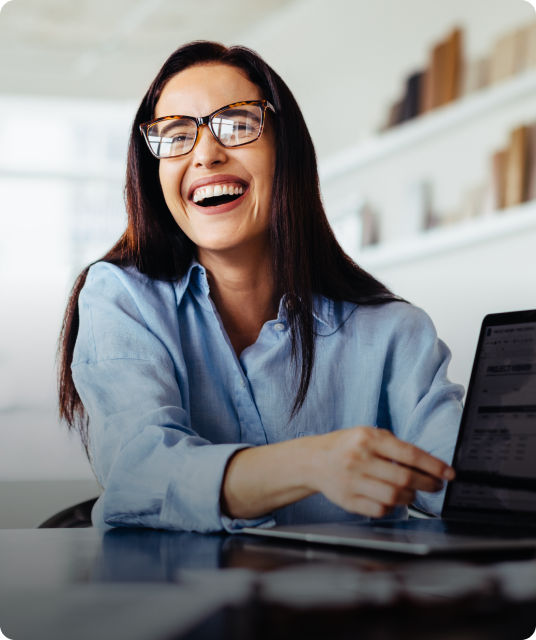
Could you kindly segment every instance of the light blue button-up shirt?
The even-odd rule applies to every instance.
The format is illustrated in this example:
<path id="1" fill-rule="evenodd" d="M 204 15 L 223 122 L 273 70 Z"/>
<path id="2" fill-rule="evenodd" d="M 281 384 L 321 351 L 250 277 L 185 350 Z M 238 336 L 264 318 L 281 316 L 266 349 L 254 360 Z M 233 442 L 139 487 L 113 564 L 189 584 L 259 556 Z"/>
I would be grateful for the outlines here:
<path id="1" fill-rule="evenodd" d="M 315 319 L 317 338 L 316 361 L 308 394 L 299 415 L 288 421 L 299 376 L 290 364 L 290 338 L 283 299 L 276 320 L 265 323 L 255 343 L 236 356 L 210 295 L 205 269 L 194 261 L 187 274 L 175 284 L 152 280 L 132 268 L 121 269 L 105 262 L 92 266 L 79 300 L 80 325 L 72 367 L 74 382 L 90 418 L 90 451 L 95 472 L 104 490 L 93 511 L 94 526 L 134 526 L 203 532 L 239 530 L 247 526 L 369 519 L 348 513 L 318 494 L 254 520 L 232 520 L 220 512 L 221 483 L 229 458 L 238 450 L 361 425 L 384 428 L 449 463 L 452 459 L 462 408 L 463 388 L 447 380 L 450 350 L 439 340 L 430 318 L 421 310 L 401 301 L 370 307 L 318 298 Z M 417 494 L 416 506 L 435 513 L 440 511 L 444 494 Z M 395 515 L 404 517 L 406 508 L 399 508 Z"/>

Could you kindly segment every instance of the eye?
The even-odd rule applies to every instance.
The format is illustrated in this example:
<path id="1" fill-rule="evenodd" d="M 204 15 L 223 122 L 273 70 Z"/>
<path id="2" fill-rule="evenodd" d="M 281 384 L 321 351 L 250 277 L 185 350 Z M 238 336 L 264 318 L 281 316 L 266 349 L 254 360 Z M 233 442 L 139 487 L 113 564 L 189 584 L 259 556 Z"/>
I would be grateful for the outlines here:
<path id="1" fill-rule="evenodd" d="M 244 133 L 251 133 L 254 129 L 248 121 L 244 121 L 240 122 L 236 122 L 234 123 L 234 127 L 235 131 L 238 131 Z"/>
<path id="2" fill-rule="evenodd" d="M 191 141 L 193 140 L 195 136 L 191 133 L 186 132 L 182 132 L 173 136 L 172 141 L 173 143 L 182 142 L 186 142 Z"/>

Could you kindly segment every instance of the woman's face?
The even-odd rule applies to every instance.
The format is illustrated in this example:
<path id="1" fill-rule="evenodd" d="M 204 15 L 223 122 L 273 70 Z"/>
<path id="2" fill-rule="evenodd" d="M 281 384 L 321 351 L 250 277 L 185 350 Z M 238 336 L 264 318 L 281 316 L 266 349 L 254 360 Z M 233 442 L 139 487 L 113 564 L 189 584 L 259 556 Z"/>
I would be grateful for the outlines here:
<path id="1" fill-rule="evenodd" d="M 234 148 L 224 148 L 214 138 L 207 126 L 201 126 L 196 144 L 192 151 L 183 156 L 160 160 L 159 173 L 165 200 L 175 220 L 188 237 L 203 251 L 227 251 L 257 240 L 265 240 L 270 222 L 272 186 L 275 162 L 275 142 L 269 116 L 267 116 L 262 136 L 251 144 Z M 192 67 L 172 77 L 165 86 L 156 107 L 155 118 L 171 115 L 205 116 L 227 105 L 242 101 L 263 99 L 260 90 L 240 70 L 226 65 L 212 64 Z M 232 188 L 242 194 L 232 202 L 212 206 L 212 198 L 198 199 L 204 187 L 226 193 Z"/>

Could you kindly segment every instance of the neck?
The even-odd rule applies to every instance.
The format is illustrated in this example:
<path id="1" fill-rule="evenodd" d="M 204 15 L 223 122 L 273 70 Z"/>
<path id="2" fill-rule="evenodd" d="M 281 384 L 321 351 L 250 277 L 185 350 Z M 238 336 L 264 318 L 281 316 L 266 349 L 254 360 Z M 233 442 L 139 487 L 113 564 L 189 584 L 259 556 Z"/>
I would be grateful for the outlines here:
<path id="1" fill-rule="evenodd" d="M 198 249 L 198 261 L 205 267 L 210 287 L 210 294 L 233 346 L 238 355 L 247 347 L 255 342 L 264 324 L 268 321 L 277 318 L 279 301 L 274 291 L 271 269 L 271 253 L 268 239 L 225 252 L 218 252 L 202 249 Z"/>

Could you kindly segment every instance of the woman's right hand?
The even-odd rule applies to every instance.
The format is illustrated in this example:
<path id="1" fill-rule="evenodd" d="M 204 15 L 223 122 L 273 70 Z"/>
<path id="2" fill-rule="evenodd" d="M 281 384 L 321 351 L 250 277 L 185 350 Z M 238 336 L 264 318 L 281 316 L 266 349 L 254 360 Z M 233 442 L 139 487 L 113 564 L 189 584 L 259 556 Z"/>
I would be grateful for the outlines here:
<path id="1" fill-rule="evenodd" d="M 238 451 L 229 462 L 222 485 L 221 506 L 223 513 L 234 518 L 255 518 L 319 492 L 323 493 L 329 500 L 350 512 L 372 517 L 384 517 L 397 505 L 407 505 L 413 501 L 417 490 L 432 492 L 439 491 L 443 486 L 443 480 L 454 478 L 454 472 L 448 465 L 410 444 L 399 440 L 387 430 L 360 426 L 319 435 L 300 438 Z"/>
<path id="2" fill-rule="evenodd" d="M 443 488 L 443 481 L 454 479 L 454 471 L 449 465 L 414 446 L 398 439 L 387 430 L 369 427 L 355 427 L 303 439 L 302 444 L 310 450 L 307 483 L 315 491 L 323 493 L 329 500 L 348 511 L 371 517 L 381 517 L 387 515 L 398 505 L 407 505 L 413 502 L 416 491 L 437 492 Z"/>

